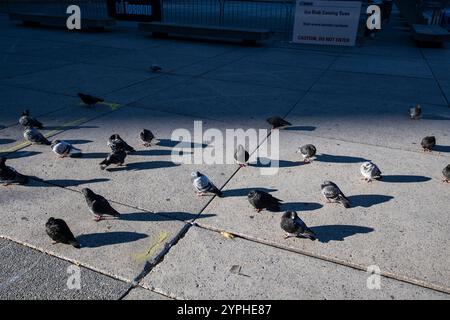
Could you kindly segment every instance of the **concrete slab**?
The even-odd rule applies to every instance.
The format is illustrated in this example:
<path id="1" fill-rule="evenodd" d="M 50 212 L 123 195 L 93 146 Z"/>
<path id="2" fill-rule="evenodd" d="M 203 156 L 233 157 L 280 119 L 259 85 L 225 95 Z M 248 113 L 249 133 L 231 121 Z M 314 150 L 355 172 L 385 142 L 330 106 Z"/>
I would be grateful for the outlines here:
<path id="1" fill-rule="evenodd" d="M 6 84 L 12 86 L 35 89 L 51 92 L 73 95 L 79 92 L 87 92 L 94 95 L 100 96 L 105 94 L 148 79 L 156 76 L 145 70 L 139 71 L 119 67 L 110 67 L 78 63 L 52 70 L 47 70 L 30 75 L 18 76 L 12 79 L 0 81 L 0 84 Z"/>
<path id="2" fill-rule="evenodd" d="M 2 223 L 0 227 L 0 236 L 10 239 L 20 243 L 25 243 L 40 250 L 72 262 L 76 262 L 84 266 L 122 280 L 131 281 L 142 272 L 146 261 L 154 257 L 175 234 L 183 227 L 183 223 L 178 222 L 166 217 L 159 216 L 115 203 L 114 207 L 123 214 L 123 218 L 119 220 L 108 220 L 96 223 L 88 209 L 82 194 L 59 187 L 53 187 L 41 182 L 32 181 L 28 186 L 19 186 L 3 187 L 0 196 Z M 52 245 L 52 241 L 45 232 L 45 223 L 50 216 L 64 219 L 82 246 L 81 250 L 62 244 Z"/>
<path id="3" fill-rule="evenodd" d="M 228 231 L 295 250 L 305 251 L 317 255 L 338 259 L 344 263 L 351 263 L 364 267 L 377 264 L 382 270 L 450 289 L 450 272 L 445 251 L 449 243 L 447 217 L 441 213 L 448 211 L 448 185 L 442 182 L 441 171 L 448 163 L 448 157 L 437 154 L 424 154 L 307 136 L 295 131 L 282 131 L 280 139 L 280 167 L 277 175 L 262 175 L 258 166 L 241 169 L 225 187 L 223 199 L 216 199 L 203 211 L 210 217 L 198 220 L 200 225 Z M 250 190 L 260 188 L 285 201 L 282 210 L 296 210 L 301 218 L 317 233 L 319 241 L 312 241 L 301 239 L 283 239 L 284 234 L 280 227 L 281 213 L 264 212 L 260 214 L 255 213 L 245 197 Z M 354 208 L 346 209 L 339 205 L 324 203 L 319 186 L 325 180 L 331 180 L 338 184 L 353 204 Z M 372 160 L 379 166 L 384 175 L 384 179 L 370 184 L 361 181 L 360 164 L 367 160 Z M 319 156 L 313 164 L 303 165 L 295 152 L 298 147 L 310 142 L 317 147 Z"/>
<path id="4" fill-rule="evenodd" d="M 385 278 L 380 280 L 381 290 L 371 290 L 367 288 L 368 273 L 337 265 L 257 243 L 237 238 L 231 240 L 223 238 L 220 234 L 198 228 L 192 227 L 181 241 L 174 247 L 161 263 L 154 268 L 144 279 L 145 285 L 175 297 L 185 299 L 290 299 L 449 299 L 450 296 L 426 289 Z M 233 266 L 241 267 L 239 274 L 230 271 Z"/>
<path id="5" fill-rule="evenodd" d="M 366 56 L 356 55 L 354 56 L 347 56 L 339 57 L 333 64 L 330 69 L 336 71 L 356 72 L 360 73 L 371 74 L 389 75 L 410 77 L 433 78 L 433 76 L 426 62 L 422 59 L 410 59 L 403 57 L 401 59 L 388 57 L 374 56 Z"/>
<path id="6" fill-rule="evenodd" d="M 303 134 L 330 138 L 407 150 L 421 152 L 420 142 L 424 136 L 435 135 L 439 146 L 436 150 L 444 154 L 449 153 L 450 139 L 449 125 L 450 121 L 450 109 L 446 106 L 432 105 L 408 98 L 402 99 L 391 99 L 387 92 L 385 98 L 381 99 L 362 94 L 350 94 L 314 91 L 307 94 L 298 104 L 288 116 L 288 120 L 300 129 L 304 127 L 311 130 L 303 130 Z M 417 105 L 419 102 L 423 109 L 423 115 L 421 119 L 416 121 L 409 118 L 409 108 Z"/>
<path id="7" fill-rule="evenodd" d="M 443 98 L 440 90 L 434 79 L 410 78 L 406 80 L 402 77 L 381 75 L 356 73 L 336 71 L 328 71 L 312 89 L 312 91 L 316 92 L 332 94 L 340 94 L 355 97 L 367 97 L 367 99 L 382 101 L 386 99 L 409 102 L 417 104 L 424 104 L 426 103 L 440 105 L 448 105 Z"/>
<path id="8" fill-rule="evenodd" d="M 123 299 L 124 300 L 171 300 L 171 299 L 165 296 L 146 289 L 140 287 L 136 287 L 131 290 Z"/>
<path id="9" fill-rule="evenodd" d="M 71 263 L 32 249 L 8 240 L 0 239 L 0 250 L 2 257 L 0 261 L 0 299 L 5 300 L 21 300 L 25 299 L 30 300 L 64 300 L 119 299 L 126 291 L 130 287 L 130 283 L 122 282 L 80 266 L 80 281 L 81 289 L 70 289 L 67 285 L 69 277 L 73 274 L 73 270 L 68 269 L 77 267 Z"/>
<path id="10" fill-rule="evenodd" d="M 208 79 L 197 78 L 186 82 L 173 89 L 163 90 L 149 97 L 132 104 L 131 106 L 154 109 L 202 118 L 207 118 L 229 123 L 231 128 L 241 126 L 268 127 L 264 119 L 275 114 L 283 115 L 293 108 L 296 102 L 304 95 L 305 91 L 276 88 L 268 89 L 264 86 Z"/>
<path id="11" fill-rule="evenodd" d="M 219 187 L 223 185 L 236 169 L 237 165 L 209 165 L 199 164 L 181 165 L 171 159 L 172 151 L 179 143 L 179 139 L 171 140 L 173 129 L 186 129 L 193 134 L 194 120 L 202 120 L 191 117 L 186 117 L 137 108 L 124 107 L 108 115 L 82 125 L 82 129 L 70 130 L 56 136 L 59 140 L 81 141 L 86 143 L 77 145 L 86 155 L 81 159 L 59 159 L 49 149 L 45 151 L 42 146 L 31 146 L 22 151 L 37 153 L 33 157 L 34 165 L 30 166 L 27 157 L 19 158 L 9 163 L 20 172 L 41 178 L 50 183 L 79 190 L 84 187 L 89 187 L 109 199 L 153 212 L 162 212 L 174 219 L 185 220 L 193 219 L 211 197 L 197 197 L 191 182 L 190 173 L 196 169 L 206 174 Z M 123 139 L 136 148 L 137 152 L 126 159 L 127 166 L 122 168 L 111 168 L 111 171 L 101 171 L 99 164 L 110 151 L 106 143 L 112 133 L 119 133 Z M 146 148 L 141 145 L 139 134 L 144 127 L 150 129 L 161 142 L 158 146 Z M 192 158 L 192 153 L 201 151 L 202 146 L 196 143 L 192 150 L 185 137 L 185 155 Z M 212 121 L 203 121 L 204 130 L 211 128 L 224 129 L 224 124 Z"/>

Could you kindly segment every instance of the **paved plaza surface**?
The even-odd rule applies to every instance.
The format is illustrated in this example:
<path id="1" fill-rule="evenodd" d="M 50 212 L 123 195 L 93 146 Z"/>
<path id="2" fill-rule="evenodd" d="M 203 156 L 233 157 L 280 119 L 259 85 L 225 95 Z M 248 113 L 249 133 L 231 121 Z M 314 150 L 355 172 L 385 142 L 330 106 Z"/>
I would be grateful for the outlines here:
<path id="1" fill-rule="evenodd" d="M 450 299 L 450 224 L 449 219 L 450 185 L 442 182 L 442 169 L 450 163 L 450 48 L 417 48 L 396 11 L 390 24 L 375 37 L 355 47 L 306 46 L 275 40 L 253 48 L 231 43 L 177 39 L 154 39 L 137 32 L 134 25 L 125 23 L 105 32 L 72 32 L 51 28 L 27 28 L 0 14 L 0 154 L 7 157 L 9 165 L 32 178 L 27 186 L 0 186 L 0 299 Z M 210 150 L 209 141 L 180 144 L 171 134 L 182 127 L 194 135 L 194 121 L 201 121 L 203 129 L 271 129 L 264 119 L 273 115 L 283 116 L 294 125 L 279 132 L 279 167 L 275 175 L 264 175 L 262 159 L 243 169 L 234 164 L 189 164 L 173 161 L 172 154 L 176 149 L 186 156 Z M 283 200 L 282 210 L 295 210 L 317 235 L 317 241 L 297 238 L 284 239 L 280 224 L 281 212 L 255 212 L 245 198 L 251 189 L 264 190 Z M 69 141 L 84 152 L 80 159 L 58 159 L 49 147 L 25 144 L 17 118 L 27 108 L 46 126 L 42 132 L 50 138 Z M 126 158 L 126 166 L 102 171 L 98 164 L 110 151 L 105 142 L 112 133 L 118 133 L 138 150 Z M 107 198 L 122 215 L 121 219 L 94 222 L 80 189 L 87 187 Z M 79 249 L 50 242 L 43 225 L 51 215 L 65 220 L 83 247 Z M 323 202 L 319 186 L 325 179 L 336 182 L 354 205 L 349 209 Z M 223 192 L 223 198 L 197 197 L 192 186 L 190 173 L 197 170 L 207 175 Z M 361 181 L 359 166 L 368 159 L 378 164 L 385 177 L 372 183 Z M 295 152 L 302 144 L 313 143 L 318 149 L 317 160 L 306 166 Z M 104 98 L 106 102 L 89 109 L 79 102 L 76 92 L 87 92 Z M 160 143 L 149 148 L 142 146 L 138 134 L 144 128 L 152 129 Z M 419 141 L 429 134 L 437 137 L 437 146 L 431 154 L 422 152 Z M 67 285 L 72 265 L 80 268 L 81 288 L 73 288 Z M 423 108 L 422 120 L 409 120 L 409 108 L 418 104 Z M 380 288 L 371 287 L 369 267 L 380 271 Z M 275 140 L 263 138 L 252 152 L 271 147 Z M 164 67 L 161 73 L 151 73 L 148 68 L 155 63 Z"/>

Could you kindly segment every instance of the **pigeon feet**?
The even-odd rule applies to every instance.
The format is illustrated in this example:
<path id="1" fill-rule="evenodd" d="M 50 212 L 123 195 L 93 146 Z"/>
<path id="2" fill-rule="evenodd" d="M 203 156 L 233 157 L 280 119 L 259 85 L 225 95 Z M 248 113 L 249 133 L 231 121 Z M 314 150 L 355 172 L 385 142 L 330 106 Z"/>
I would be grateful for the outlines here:
<path id="1" fill-rule="evenodd" d="M 101 216 L 96 216 L 94 220 L 97 222 L 102 221 L 100 220 L 104 220 L 105 219 Z"/>
<path id="2" fill-rule="evenodd" d="M 444 183 L 450 183 L 449 179 L 446 179 L 446 178 L 442 180 Z"/>
<path id="3" fill-rule="evenodd" d="M 288 234 L 286 233 L 283 238 L 286 239 L 293 237 L 291 234 Z"/>

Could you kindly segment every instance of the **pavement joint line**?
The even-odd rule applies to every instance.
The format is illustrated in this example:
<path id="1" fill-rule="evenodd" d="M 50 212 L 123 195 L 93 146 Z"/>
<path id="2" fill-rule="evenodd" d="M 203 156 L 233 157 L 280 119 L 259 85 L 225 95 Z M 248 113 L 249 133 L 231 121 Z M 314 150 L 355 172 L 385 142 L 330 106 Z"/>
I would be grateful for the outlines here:
<path id="1" fill-rule="evenodd" d="M 243 239 L 249 241 L 261 244 L 306 256 L 346 267 L 358 270 L 358 271 L 367 272 L 367 266 L 351 262 L 337 258 L 314 253 L 306 250 L 299 249 L 295 249 L 291 247 L 281 245 L 275 242 L 265 240 L 228 230 L 225 230 L 211 226 L 199 223 L 195 223 L 196 226 L 200 228 L 218 233 L 222 232 L 226 232 Z M 450 294 L 450 288 L 427 282 L 423 280 L 387 271 L 381 271 L 380 275 L 387 278 L 421 287 L 435 291 Z"/>
<path id="2" fill-rule="evenodd" d="M 143 290 L 152 292 L 165 297 L 169 299 L 176 299 L 164 293 L 156 291 L 146 287 L 147 286 L 136 284 L 138 285 L 132 286 L 127 291 L 127 292 L 121 296 L 118 300 L 122 300 L 134 289 L 141 289 Z"/>
<path id="3" fill-rule="evenodd" d="M 446 102 L 448 107 L 450 107 L 450 102 L 445 93 L 440 82 L 437 78 L 435 73 L 424 53 L 422 48 L 419 48 L 424 61 L 425 61 L 429 69 L 432 74 L 434 79 L 440 90 L 442 95 Z"/>
<path id="4" fill-rule="evenodd" d="M 59 259 L 90 270 L 103 275 L 119 281 L 131 284 L 133 283 L 133 281 L 118 275 L 106 272 L 105 271 L 95 267 L 88 264 L 83 263 L 75 259 L 69 258 L 59 254 L 52 251 L 47 251 L 43 248 L 33 245 L 29 243 L 18 240 L 4 235 L 0 235 L 0 239 L 3 239 L 17 243 L 26 247 L 37 251 L 52 257 L 58 258 Z"/>

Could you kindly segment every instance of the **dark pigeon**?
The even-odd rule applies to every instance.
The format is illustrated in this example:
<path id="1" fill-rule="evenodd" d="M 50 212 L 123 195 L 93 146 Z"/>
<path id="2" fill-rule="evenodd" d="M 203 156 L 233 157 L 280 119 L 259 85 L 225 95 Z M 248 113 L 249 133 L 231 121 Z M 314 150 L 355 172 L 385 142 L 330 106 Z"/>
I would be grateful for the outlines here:
<path id="1" fill-rule="evenodd" d="M 73 234 L 68 226 L 64 220 L 50 217 L 45 225 L 47 235 L 56 243 L 61 243 L 71 245 L 76 248 L 80 248 L 81 247 L 79 243 L 75 238 Z"/>
<path id="2" fill-rule="evenodd" d="M 100 98 L 95 97 L 87 94 L 79 93 L 78 92 L 78 96 L 82 101 L 82 102 L 90 107 L 91 107 L 100 102 L 104 102 L 104 100 Z"/>
<path id="3" fill-rule="evenodd" d="M 428 136 L 424 138 L 423 138 L 421 142 L 421 145 L 423 149 L 423 151 L 427 152 L 431 152 L 435 146 L 436 144 L 436 138 L 433 136 Z"/>
<path id="4" fill-rule="evenodd" d="M 334 202 L 344 204 L 342 205 L 346 208 L 350 208 L 350 203 L 349 199 L 345 196 L 336 184 L 330 181 L 323 181 L 325 182 L 321 185 L 321 189 L 322 193 L 328 202 Z"/>
<path id="5" fill-rule="evenodd" d="M 450 181 L 450 164 L 448 165 L 444 168 L 442 172 L 444 177 L 444 180 L 442 181 L 449 183 Z"/>
<path id="6" fill-rule="evenodd" d="M 98 221 L 105 219 L 102 216 L 107 215 L 115 217 L 119 217 L 120 213 L 116 211 L 104 197 L 100 195 L 94 193 L 90 188 L 84 188 L 81 190 L 85 198 L 90 211 L 96 216 L 95 220 Z"/>
<path id="7" fill-rule="evenodd" d="M 0 157 L 0 183 L 4 185 L 5 186 L 7 186 L 11 184 L 18 184 L 23 185 L 28 183 L 28 177 L 19 173 L 14 169 L 8 166 L 6 166 L 6 162 L 7 158 L 3 157 Z"/>
<path id="8" fill-rule="evenodd" d="M 135 149 L 129 145 L 121 138 L 119 134 L 114 134 L 109 137 L 107 144 L 110 147 L 113 152 L 124 151 L 128 153 L 132 153 L 135 152 Z"/>
<path id="9" fill-rule="evenodd" d="M 274 116 L 267 119 L 266 120 L 272 127 L 274 129 L 281 128 L 289 126 L 291 126 L 291 123 L 278 116 Z"/>
<path id="10" fill-rule="evenodd" d="M 283 230 L 287 233 L 285 239 L 292 237 L 298 237 L 307 238 L 311 240 L 316 240 L 316 235 L 312 230 L 308 228 L 306 224 L 300 219 L 295 211 L 287 211 L 282 216 L 280 225 Z"/>
<path id="11" fill-rule="evenodd" d="M 297 152 L 301 154 L 305 163 L 309 163 L 313 161 L 311 160 L 316 154 L 316 148 L 315 146 L 311 144 L 307 144 L 299 148 L 299 149 Z"/>
<path id="12" fill-rule="evenodd" d="M 244 148 L 242 145 L 239 145 L 237 150 L 234 155 L 234 160 L 235 158 L 236 163 L 238 163 L 240 167 L 245 167 L 247 164 L 249 160 L 249 154 Z"/>
<path id="13" fill-rule="evenodd" d="M 143 130 L 140 134 L 140 138 L 143 142 L 143 145 L 150 148 L 152 140 L 154 139 L 154 135 L 153 134 L 150 130 L 144 129 Z"/>
<path id="14" fill-rule="evenodd" d="M 121 150 L 119 151 L 110 153 L 100 164 L 102 170 L 106 169 L 109 166 L 113 164 L 117 166 L 122 166 L 124 162 L 127 155 L 125 151 Z"/>
<path id="15" fill-rule="evenodd" d="M 270 211 L 279 211 L 282 200 L 276 198 L 271 195 L 270 194 L 263 191 L 255 190 L 251 191 L 250 191 L 247 197 L 250 204 L 255 208 L 257 212 L 259 212 L 264 209 L 268 209 Z"/>
<path id="16" fill-rule="evenodd" d="M 51 142 L 45 138 L 43 134 L 36 129 L 31 127 L 26 127 L 26 128 L 23 134 L 24 138 L 29 142 L 33 144 L 47 145 L 51 145 Z"/>
<path id="17" fill-rule="evenodd" d="M 19 120 L 19 124 L 20 124 L 24 127 L 31 127 L 39 129 L 43 129 L 43 124 L 40 122 L 35 118 L 30 117 L 30 115 L 29 110 L 24 110 L 26 111 L 23 111 L 21 116 Z"/>

